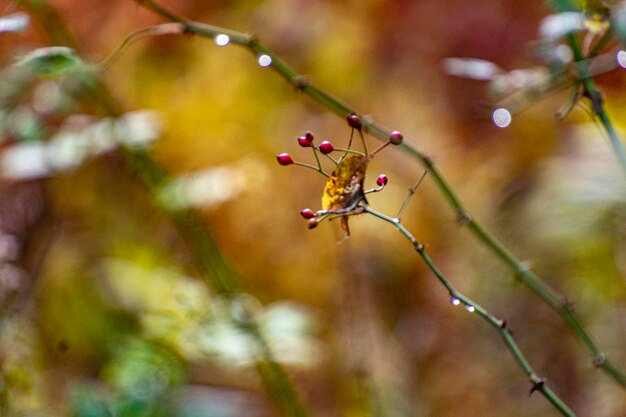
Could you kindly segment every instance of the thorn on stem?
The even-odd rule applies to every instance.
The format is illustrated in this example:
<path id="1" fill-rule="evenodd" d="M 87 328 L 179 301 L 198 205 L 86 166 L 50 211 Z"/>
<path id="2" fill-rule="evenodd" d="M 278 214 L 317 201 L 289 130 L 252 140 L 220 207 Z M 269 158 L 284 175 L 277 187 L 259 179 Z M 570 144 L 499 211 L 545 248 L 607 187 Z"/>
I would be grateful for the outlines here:
<path id="1" fill-rule="evenodd" d="M 603 113 L 603 98 L 600 92 L 596 90 L 590 91 L 585 89 L 584 95 L 590 100 L 592 109 L 595 114 L 599 115 Z"/>
<path id="2" fill-rule="evenodd" d="M 432 167 L 434 166 L 434 162 L 430 156 L 424 156 L 422 159 L 427 169 Z"/>
<path id="3" fill-rule="evenodd" d="M 533 394 L 536 391 L 542 391 L 544 388 L 546 380 L 545 378 L 535 377 L 532 379 L 533 385 L 529 393 L 529 396 Z"/>
<path id="4" fill-rule="evenodd" d="M 569 299 L 566 297 L 564 297 L 561 302 L 562 307 L 564 311 L 570 313 L 574 312 L 575 308 L 574 309 L 575 303 L 574 301 Z"/>
<path id="5" fill-rule="evenodd" d="M 598 367 L 602 367 L 606 362 L 606 356 L 602 353 L 599 354 L 593 358 L 593 362 L 594 366 Z"/>
<path id="6" fill-rule="evenodd" d="M 464 211 L 458 211 L 457 216 L 457 221 L 461 226 L 465 226 L 469 224 L 472 220 L 471 216 L 468 212 Z"/>
<path id="7" fill-rule="evenodd" d="M 183 35 L 195 35 L 195 33 L 190 27 L 190 26 L 184 23 L 180 23 L 184 26 L 183 27 L 182 31 Z"/>
<path id="8" fill-rule="evenodd" d="M 296 88 L 297 89 L 301 91 L 302 91 L 311 84 L 307 77 L 302 75 L 297 75 L 299 76 L 295 76 L 292 80 L 292 82 Z"/>

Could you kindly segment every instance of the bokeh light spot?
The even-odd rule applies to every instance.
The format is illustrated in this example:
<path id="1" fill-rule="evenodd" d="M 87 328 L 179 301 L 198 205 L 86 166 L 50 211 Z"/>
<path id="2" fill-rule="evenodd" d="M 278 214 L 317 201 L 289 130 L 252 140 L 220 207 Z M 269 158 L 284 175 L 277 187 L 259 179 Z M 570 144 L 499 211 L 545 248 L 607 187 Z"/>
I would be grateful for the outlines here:
<path id="1" fill-rule="evenodd" d="M 621 50 L 617 52 L 616 56 L 617 62 L 622 68 L 626 68 L 626 51 L 622 50 Z"/>
<path id="2" fill-rule="evenodd" d="M 492 117 L 494 124 L 500 128 L 504 128 L 509 126 L 512 120 L 512 115 L 507 109 L 503 108 L 498 108 L 493 112 Z"/>

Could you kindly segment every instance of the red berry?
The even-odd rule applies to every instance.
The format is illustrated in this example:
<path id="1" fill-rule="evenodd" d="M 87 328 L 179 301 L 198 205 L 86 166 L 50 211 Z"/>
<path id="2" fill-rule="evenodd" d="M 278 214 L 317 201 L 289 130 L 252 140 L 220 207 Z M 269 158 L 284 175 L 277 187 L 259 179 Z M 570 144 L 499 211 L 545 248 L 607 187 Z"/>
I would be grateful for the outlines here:
<path id="1" fill-rule="evenodd" d="M 318 226 L 319 221 L 315 218 L 310 218 L 307 223 L 308 229 L 312 229 Z"/>
<path id="2" fill-rule="evenodd" d="M 362 124 L 360 118 L 354 113 L 350 113 L 347 117 L 347 121 L 349 126 L 355 129 L 360 130 L 361 130 L 362 126 Z"/>
<path id="3" fill-rule="evenodd" d="M 376 182 L 380 187 L 384 187 L 388 182 L 388 177 L 384 174 L 382 174 L 378 176 Z"/>
<path id="4" fill-rule="evenodd" d="M 401 132 L 397 131 L 393 131 L 390 135 L 389 140 L 393 145 L 400 145 L 403 141 L 403 136 Z"/>
<path id="5" fill-rule="evenodd" d="M 310 142 L 312 143 L 314 139 L 314 134 L 312 132 L 308 131 L 305 134 L 306 139 Z"/>
<path id="6" fill-rule="evenodd" d="M 309 141 L 306 136 L 302 136 L 297 139 L 298 143 L 301 147 L 311 147 L 312 145 L 312 141 Z"/>
<path id="7" fill-rule="evenodd" d="M 294 162 L 291 157 L 288 153 L 284 153 L 277 155 L 277 160 L 279 164 L 284 166 L 289 165 L 294 163 Z"/>
<path id="8" fill-rule="evenodd" d="M 311 219 L 315 217 L 315 213 L 310 209 L 308 208 L 306 208 L 302 210 L 301 209 L 300 213 L 303 218 L 307 219 Z"/>
<path id="9" fill-rule="evenodd" d="M 327 141 L 324 141 L 320 143 L 319 148 L 320 152 L 324 153 L 322 154 L 327 154 L 331 153 L 334 149 L 334 147 L 331 142 Z"/>

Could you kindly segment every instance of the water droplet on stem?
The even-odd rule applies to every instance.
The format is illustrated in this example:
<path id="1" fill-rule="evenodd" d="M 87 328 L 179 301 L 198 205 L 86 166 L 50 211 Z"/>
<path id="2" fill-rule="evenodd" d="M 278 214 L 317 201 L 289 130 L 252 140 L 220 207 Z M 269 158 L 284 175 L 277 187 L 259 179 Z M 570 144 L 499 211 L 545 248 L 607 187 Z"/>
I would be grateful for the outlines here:
<path id="1" fill-rule="evenodd" d="M 272 59 L 269 55 L 263 54 L 258 57 L 258 64 L 262 67 L 267 67 L 272 64 Z"/>

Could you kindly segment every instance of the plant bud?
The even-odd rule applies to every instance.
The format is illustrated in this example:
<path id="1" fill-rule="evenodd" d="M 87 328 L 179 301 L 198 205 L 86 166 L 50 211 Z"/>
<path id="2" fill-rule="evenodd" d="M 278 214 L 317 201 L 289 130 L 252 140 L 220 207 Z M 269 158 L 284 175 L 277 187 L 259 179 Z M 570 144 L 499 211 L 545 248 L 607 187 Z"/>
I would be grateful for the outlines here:
<path id="1" fill-rule="evenodd" d="M 328 154 L 332 152 L 334 149 L 334 147 L 331 142 L 327 141 L 324 141 L 320 143 L 319 148 L 320 152 L 324 154 Z"/>
<path id="2" fill-rule="evenodd" d="M 390 135 L 389 140 L 393 145 L 400 145 L 403 141 L 403 136 L 401 132 L 397 131 L 393 131 Z"/>
<path id="3" fill-rule="evenodd" d="M 279 164 L 284 166 L 293 164 L 294 162 L 291 157 L 288 153 L 283 153 L 278 155 L 277 156 L 277 160 Z"/>
<path id="4" fill-rule="evenodd" d="M 312 145 L 312 141 L 309 141 L 306 136 L 302 136 L 297 139 L 298 143 L 301 147 L 311 147 Z"/>
<path id="5" fill-rule="evenodd" d="M 306 208 L 302 210 L 301 209 L 300 213 L 302 217 L 308 220 L 309 219 L 311 219 L 315 217 L 315 214 L 311 209 L 307 208 Z"/>
<path id="6" fill-rule="evenodd" d="M 354 113 L 350 113 L 347 117 L 347 121 L 349 126 L 355 129 L 360 130 L 361 130 L 362 126 L 362 124 L 360 118 Z"/>
<path id="7" fill-rule="evenodd" d="M 378 176 L 376 182 L 380 187 L 384 187 L 388 182 L 388 177 L 384 174 L 382 174 Z"/>

